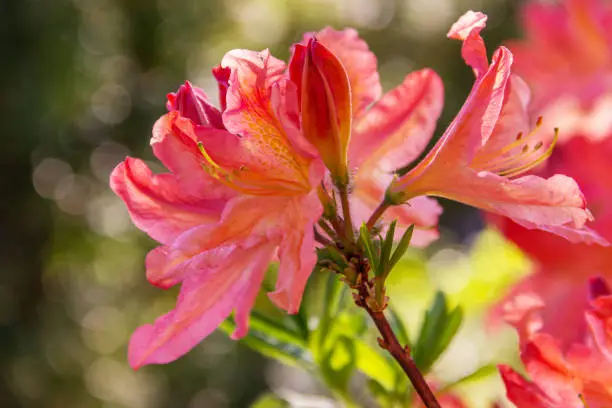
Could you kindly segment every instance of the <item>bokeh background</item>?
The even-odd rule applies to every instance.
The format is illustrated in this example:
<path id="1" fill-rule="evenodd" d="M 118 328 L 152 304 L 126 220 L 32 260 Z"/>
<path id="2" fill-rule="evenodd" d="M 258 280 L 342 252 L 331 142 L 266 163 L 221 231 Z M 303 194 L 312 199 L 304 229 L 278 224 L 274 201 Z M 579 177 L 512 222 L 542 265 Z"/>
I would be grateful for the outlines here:
<path id="1" fill-rule="evenodd" d="M 311 380 L 302 375 L 285 375 L 282 368 L 217 332 L 186 357 L 168 366 L 146 367 L 135 373 L 126 364 L 126 346 L 132 329 L 173 307 L 175 291 L 164 292 L 147 284 L 144 273 L 144 256 L 156 244 L 132 226 L 124 206 L 107 187 L 111 169 L 128 154 L 147 159 L 160 171 L 148 147 L 152 123 L 165 112 L 165 95 L 188 79 L 214 96 L 217 89 L 209 72 L 231 48 L 270 49 L 275 56 L 287 60 L 291 43 L 299 41 L 302 33 L 326 27 L 356 27 L 378 57 L 382 84 L 387 90 L 399 83 L 410 70 L 433 67 L 444 80 L 446 102 L 439 129 L 447 124 L 459 108 L 474 80 L 460 56 L 460 43 L 444 38 L 449 27 L 466 9 L 485 11 L 490 19 L 484 35 L 490 52 L 506 39 L 519 36 L 516 20 L 519 2 L 513 0 L 8 0 L 0 2 L 0 132 L 1 138 L 0 267 L 0 407 L 116 408 L 175 407 L 248 407 L 267 390 L 298 392 Z M 526 269 L 523 257 L 493 232 L 479 233 L 484 224 L 476 211 L 446 203 L 442 224 L 444 239 L 424 252 L 412 253 L 397 287 L 395 297 L 411 297 L 399 302 L 407 319 L 419 317 L 409 301 L 425 304 L 433 287 L 442 287 L 480 321 L 484 306 L 502 294 L 505 286 Z M 467 371 L 498 352 L 480 333 L 480 346 L 474 336 L 455 342 L 445 366 Z M 327 402 L 305 402 L 303 406 L 332 406 Z"/>

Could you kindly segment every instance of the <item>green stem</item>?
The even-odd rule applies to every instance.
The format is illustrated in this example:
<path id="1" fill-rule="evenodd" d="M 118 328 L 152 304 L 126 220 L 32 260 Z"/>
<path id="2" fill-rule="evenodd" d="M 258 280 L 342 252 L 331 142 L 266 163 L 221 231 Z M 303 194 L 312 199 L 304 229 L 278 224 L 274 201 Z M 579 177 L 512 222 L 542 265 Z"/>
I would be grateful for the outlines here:
<path id="1" fill-rule="evenodd" d="M 382 201 L 378 206 L 372 214 L 366 224 L 367 227 L 370 232 L 378 220 L 383 214 L 390 206 L 386 201 Z"/>

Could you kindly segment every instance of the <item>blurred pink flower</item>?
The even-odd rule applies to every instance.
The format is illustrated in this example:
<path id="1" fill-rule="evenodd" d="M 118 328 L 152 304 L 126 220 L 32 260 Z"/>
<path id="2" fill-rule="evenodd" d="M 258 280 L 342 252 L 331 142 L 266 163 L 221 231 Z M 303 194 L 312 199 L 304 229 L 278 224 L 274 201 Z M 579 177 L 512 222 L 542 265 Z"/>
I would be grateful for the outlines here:
<path id="1" fill-rule="evenodd" d="M 542 114 L 559 126 L 565 142 L 558 146 L 546 164 L 538 169 L 538 175 L 547 176 L 560 172 L 573 178 L 579 183 L 596 221 L 590 226 L 608 240 L 612 240 L 612 208 L 609 204 L 612 199 L 611 177 L 612 164 L 609 159 L 612 152 L 612 121 L 609 113 L 612 105 L 607 106 L 605 100 L 612 102 L 612 30 L 612 6 L 601 0 L 564 0 L 555 4 L 546 4 L 534 1 L 525 5 L 523 12 L 527 40 L 509 44 L 516 57 L 516 70 L 527 80 L 534 92 L 534 102 L 530 109 L 536 114 Z M 535 261 L 533 273 L 513 288 L 506 299 L 513 298 L 523 293 L 536 293 L 547 306 L 541 311 L 544 330 L 554 336 L 565 350 L 573 342 L 582 339 L 587 328 L 581 312 L 587 304 L 586 281 L 595 273 L 612 279 L 612 249 L 597 245 L 573 245 L 558 238 L 538 231 L 528 231 L 507 219 L 489 217 L 500 230 Z M 499 318 L 503 301 L 493 311 L 493 318 Z M 602 126 L 602 117 L 607 124 Z"/>
<path id="2" fill-rule="evenodd" d="M 587 311 L 581 310 L 590 328 L 590 336 L 579 343 L 574 343 L 565 354 L 555 337 L 540 330 L 541 322 L 539 312 L 544 305 L 535 295 L 529 301 L 526 296 L 516 304 L 508 320 L 518 329 L 521 352 L 521 357 L 531 381 L 529 381 L 508 366 L 503 365 L 499 368 L 506 387 L 508 398 L 519 408 L 596 408 L 606 408 L 612 405 L 612 294 L 599 292 L 599 296 L 594 299 Z"/>
<path id="3" fill-rule="evenodd" d="M 544 329 L 547 333 L 554 335 L 564 348 L 583 337 L 586 327 L 581 311 L 586 307 L 588 300 L 586 287 L 589 277 L 595 273 L 612 280 L 612 251 L 608 246 L 575 244 L 546 233 L 538 231 L 529 231 L 509 220 L 499 217 L 489 218 L 503 232 L 506 237 L 516 244 L 534 261 L 533 272 L 511 290 L 506 298 L 513 298 L 522 293 L 536 293 L 547 306 L 542 312 Z M 612 240 L 612 208 L 609 204 L 612 199 L 611 178 L 612 165 L 609 158 L 612 154 L 612 139 L 594 142 L 582 137 L 578 137 L 557 148 L 544 169 L 540 169 L 540 174 L 545 176 L 559 172 L 563 172 L 576 179 L 587 199 L 595 217 L 592 228 L 600 233 L 608 241 Z M 502 313 L 501 306 L 506 302 L 502 301 L 494 311 L 494 317 Z"/>
<path id="4" fill-rule="evenodd" d="M 534 131 L 528 133 L 527 105 L 529 98 L 529 91 L 521 79 L 511 73 L 512 55 L 505 47 L 499 47 L 489 65 L 480 31 L 485 27 L 486 18 L 484 14 L 469 11 L 452 26 L 448 34 L 450 38 L 463 40 L 462 56 L 471 67 L 477 78 L 472 90 L 461 110 L 439 141 L 421 162 L 409 172 L 392 183 L 387 193 L 390 200 L 397 203 L 422 195 L 434 195 L 462 202 L 510 218 L 522 226 L 551 232 L 576 242 L 587 241 L 603 242 L 600 237 L 583 228 L 586 222 L 592 218 L 577 184 L 573 179 L 562 175 L 555 175 L 547 179 L 531 175 L 518 177 L 546 159 L 552 150 L 552 145 L 547 148 L 538 139 L 537 129 L 542 125 L 539 120 Z"/>
<path id="5" fill-rule="evenodd" d="M 577 131 L 586 131 L 586 135 L 593 138 L 603 138 L 612 130 L 612 119 L 608 112 L 612 106 L 612 4 L 605 0 L 562 0 L 558 2 L 529 1 L 523 6 L 522 18 L 526 39 L 508 43 L 516 58 L 515 69 L 527 82 L 535 93 L 531 109 L 539 115 L 544 115 L 562 129 L 561 138 L 570 137 Z"/>
<path id="6" fill-rule="evenodd" d="M 314 38 L 338 57 L 348 76 L 351 92 L 352 118 L 351 141 L 348 147 L 348 162 L 354 178 L 351 199 L 351 206 L 356 227 L 366 220 L 379 203 L 384 199 L 385 190 L 393 178 L 396 170 L 409 164 L 421 154 L 432 136 L 443 105 L 443 85 L 437 74 L 429 69 L 413 72 L 407 76 L 402 84 L 383 95 L 378 73 L 376 57 L 353 28 L 337 31 L 328 27 L 317 33 L 307 33 L 301 43 L 294 46 L 294 56 L 290 66 L 294 71 L 304 49 Z M 385 220 L 398 219 L 403 226 L 415 225 L 415 229 L 412 245 L 425 246 L 438 237 L 437 222 L 442 210 L 436 200 L 426 197 L 417 197 L 406 205 L 393 207 L 385 213 Z"/>
<path id="7" fill-rule="evenodd" d="M 268 295 L 275 304 L 291 313 L 298 311 L 304 287 L 316 261 L 313 227 L 323 211 L 316 192 L 325 170 L 319 159 L 303 152 L 296 90 L 285 71 L 284 63 L 263 52 L 236 50 L 228 53 L 214 73 L 219 82 L 222 111 L 214 107 L 203 92 L 187 83 L 168 97 L 168 113 L 155 123 L 151 143 L 154 153 L 171 172 L 154 175 L 141 160 L 129 158 L 117 166 L 111 177 L 111 187 L 125 202 L 136 225 L 162 244 L 147 255 L 147 276 L 150 282 L 163 288 L 182 283 L 175 309 L 156 320 L 154 324 L 140 327 L 132 336 L 129 349 L 129 362 L 135 368 L 152 363 L 167 363 L 186 353 L 211 332 L 235 310 L 236 326 L 233 338 L 243 337 L 248 329 L 248 318 L 269 262 L 277 258 L 280 262 L 276 291 Z"/>

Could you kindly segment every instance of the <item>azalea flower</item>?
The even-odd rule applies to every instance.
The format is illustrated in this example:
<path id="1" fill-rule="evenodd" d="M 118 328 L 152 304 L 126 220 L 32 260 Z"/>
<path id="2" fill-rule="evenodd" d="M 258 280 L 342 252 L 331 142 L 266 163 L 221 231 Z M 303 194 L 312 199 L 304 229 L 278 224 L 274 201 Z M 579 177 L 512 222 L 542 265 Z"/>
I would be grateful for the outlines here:
<path id="1" fill-rule="evenodd" d="M 518 328 L 521 347 L 521 359 L 530 378 L 530 382 L 508 366 L 503 365 L 499 368 L 506 387 L 508 398 L 519 408 L 603 408 L 612 406 L 612 333 L 612 296 L 607 288 L 602 289 L 602 281 L 595 280 L 592 286 L 600 286 L 588 309 L 582 311 L 590 330 L 589 337 L 578 343 L 573 344 L 565 354 L 555 337 L 540 330 L 540 319 L 539 310 L 545 305 L 536 297 L 518 299 L 508 320 Z"/>
<path id="2" fill-rule="evenodd" d="M 541 311 L 543 330 L 555 336 L 565 350 L 573 342 L 582 339 L 587 328 L 582 313 L 588 302 L 587 283 L 590 276 L 597 274 L 612 280 L 612 251 L 608 246 L 579 244 L 573 244 L 553 235 L 540 231 L 529 231 L 509 220 L 498 217 L 490 220 L 509 239 L 528 255 L 533 262 L 532 273 L 520 281 L 506 297 L 513 298 L 523 293 L 536 293 L 548 307 Z M 607 139 L 597 142 L 578 136 L 557 148 L 549 160 L 545 168 L 539 170 L 539 174 L 545 176 L 559 172 L 563 172 L 574 178 L 579 184 L 587 199 L 595 217 L 592 229 L 599 232 L 608 241 L 612 240 L 612 208 L 609 204 L 612 199 L 611 181 L 609 175 L 612 169 L 609 158 L 612 153 L 612 139 Z M 503 300 L 493 311 L 493 317 L 497 320 L 502 313 Z"/>
<path id="3" fill-rule="evenodd" d="M 612 142 L 609 137 L 612 124 L 603 126 L 601 119 L 608 123 L 611 97 L 612 73 L 609 25 L 604 21 L 612 16 L 612 9 L 605 2 L 597 0 L 580 1 L 566 0 L 555 4 L 536 2 L 527 3 L 523 11 L 527 41 L 516 41 L 509 45 L 516 57 L 515 69 L 525 78 L 534 91 L 534 99 L 530 110 L 536 114 L 541 114 L 561 127 L 563 141 L 544 166 L 538 167 L 538 176 L 550 176 L 560 172 L 573 178 L 579 183 L 595 218 L 590 227 L 609 241 L 612 237 L 612 219 L 610 179 Z M 597 245 L 573 244 L 539 231 L 527 231 L 519 225 L 500 217 L 489 217 L 490 221 L 534 260 L 532 273 L 512 289 L 506 298 L 513 298 L 523 293 L 537 293 L 547 306 L 542 312 L 543 330 L 555 336 L 564 350 L 583 337 L 587 329 L 582 313 L 587 304 L 586 282 L 595 273 L 612 279 L 612 251 L 607 247 Z M 503 300 L 492 312 L 496 320 L 502 313 Z"/>
<path id="4" fill-rule="evenodd" d="M 438 75 L 430 69 L 425 69 L 408 74 L 402 84 L 383 95 L 378 73 L 376 57 L 353 28 L 337 31 L 328 27 L 317 33 L 306 33 L 301 43 L 294 46 L 290 68 L 296 83 L 300 83 L 304 53 L 314 44 L 321 44 L 339 59 L 348 77 L 351 94 L 351 118 L 343 122 L 351 127 L 351 134 L 347 152 L 348 164 L 353 177 L 350 201 L 355 227 L 361 226 L 384 199 L 385 190 L 393 179 L 395 171 L 415 160 L 424 150 L 432 136 L 443 105 L 443 85 Z M 442 210 L 436 200 L 428 197 L 416 197 L 405 205 L 392 208 L 385 213 L 384 220 L 388 221 L 396 219 L 405 227 L 415 225 L 412 245 L 425 246 L 438 237 L 436 226 Z"/>
<path id="5" fill-rule="evenodd" d="M 150 324 L 138 328 L 130 340 L 129 361 L 136 368 L 146 364 L 170 362 L 188 351 L 214 330 L 234 311 L 237 327 L 232 337 L 239 338 L 247 333 L 249 315 L 269 263 L 277 258 L 280 262 L 276 291 L 268 295 L 275 304 L 291 313 L 297 313 L 306 282 L 316 262 L 313 229 L 323 210 L 315 191 L 322 179 L 324 168 L 318 157 L 303 152 L 299 147 L 303 142 L 299 127 L 296 90 L 285 71 L 285 64 L 265 52 L 235 50 L 228 53 L 214 72 L 220 87 L 220 109 L 215 108 L 204 93 L 187 83 L 168 98 L 169 113 L 160 118 L 154 126 L 151 144 L 154 152 L 171 173 L 153 174 L 142 160 L 127 158 L 111 174 L 111 188 L 124 200 L 135 224 L 163 245 L 151 251 L 147 257 L 147 276 L 150 282 L 164 289 L 181 282 L 181 289 L 175 309 Z"/>
<path id="6" fill-rule="evenodd" d="M 509 42 L 509 46 L 516 58 L 515 70 L 527 81 L 534 91 L 534 99 L 531 107 L 532 111 L 550 118 L 563 130 L 562 136 L 570 137 L 577 132 L 594 139 L 600 139 L 608 136 L 612 128 L 609 112 L 612 107 L 612 33 L 610 29 L 612 20 L 612 6 L 607 0 L 562 0 L 557 2 L 531 1 L 526 3 L 522 10 L 522 19 L 526 40 Z"/>
<path id="7" fill-rule="evenodd" d="M 462 202 L 510 218 L 524 227 L 549 231 L 573 241 L 603 242 L 597 235 L 583 229 L 586 221 L 593 219 L 575 180 L 563 175 L 555 175 L 547 179 L 531 175 L 519 177 L 549 157 L 553 145 L 546 146 L 538 138 L 538 129 L 543 125 L 539 119 L 534 130 L 528 131 L 527 104 L 529 100 L 529 92 L 523 81 L 511 73 L 512 55 L 508 49 L 500 46 L 489 64 L 480 31 L 485 27 L 486 18 L 484 14 L 469 11 L 451 27 L 448 37 L 463 40 L 462 54 L 467 64 L 471 66 L 476 76 L 476 81 L 463 107 L 436 145 L 419 164 L 406 174 L 393 182 L 387 193 L 387 199 L 394 204 L 423 195 L 439 196 Z"/>

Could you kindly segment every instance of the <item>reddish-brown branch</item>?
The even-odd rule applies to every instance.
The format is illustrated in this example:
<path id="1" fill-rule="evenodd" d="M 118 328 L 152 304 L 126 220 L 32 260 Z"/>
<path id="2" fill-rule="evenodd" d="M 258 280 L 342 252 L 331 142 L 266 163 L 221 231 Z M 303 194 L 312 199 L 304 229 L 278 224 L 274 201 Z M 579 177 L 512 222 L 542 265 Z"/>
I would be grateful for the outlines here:
<path id="1" fill-rule="evenodd" d="M 379 340 L 380 346 L 388 351 L 400 365 L 410 380 L 416 391 L 427 408 L 439 408 L 441 407 L 433 393 L 419 370 L 416 366 L 410 354 L 409 348 L 401 346 L 390 325 L 383 312 L 374 311 L 366 305 L 365 308 L 377 327 L 383 338 Z"/>
<path id="2" fill-rule="evenodd" d="M 355 303 L 360 307 L 364 308 L 373 320 L 382 337 L 378 339 L 380 346 L 388 351 L 400 365 L 412 384 L 418 394 L 427 408 L 441 408 L 441 407 L 435 396 L 411 357 L 410 349 L 406 346 L 402 346 L 399 342 L 389 322 L 384 314 L 384 305 L 378 305 L 371 294 L 373 286 L 372 282 L 368 280 L 367 263 L 364 263 L 359 282 L 355 296 Z"/>

